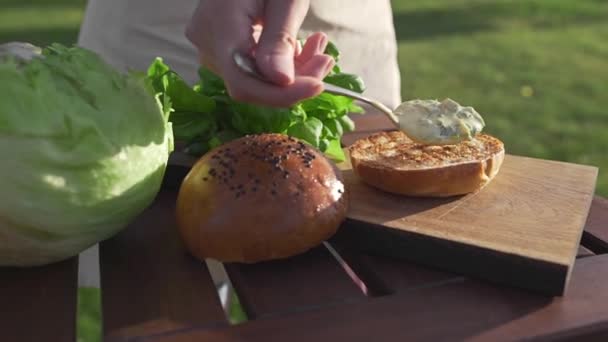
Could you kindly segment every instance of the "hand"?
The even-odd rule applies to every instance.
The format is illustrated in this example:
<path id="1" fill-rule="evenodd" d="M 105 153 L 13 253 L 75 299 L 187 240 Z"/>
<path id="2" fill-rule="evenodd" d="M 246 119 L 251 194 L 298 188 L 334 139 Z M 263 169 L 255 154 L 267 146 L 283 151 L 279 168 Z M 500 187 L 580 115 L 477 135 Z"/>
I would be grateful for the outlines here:
<path id="1" fill-rule="evenodd" d="M 296 39 L 297 33 L 308 10 L 309 0 L 201 0 L 186 30 L 186 37 L 199 49 L 200 63 L 223 78 L 230 96 L 238 101 L 278 107 L 287 107 L 301 100 L 318 95 L 323 91 L 322 79 L 328 74 L 334 64 L 333 58 L 323 53 L 327 44 L 327 36 L 320 32 L 309 37 L 303 47 L 299 46 Z M 273 84 L 262 82 L 245 74 L 235 66 L 232 56 L 235 50 L 251 54 L 255 58 L 258 68 Z"/>

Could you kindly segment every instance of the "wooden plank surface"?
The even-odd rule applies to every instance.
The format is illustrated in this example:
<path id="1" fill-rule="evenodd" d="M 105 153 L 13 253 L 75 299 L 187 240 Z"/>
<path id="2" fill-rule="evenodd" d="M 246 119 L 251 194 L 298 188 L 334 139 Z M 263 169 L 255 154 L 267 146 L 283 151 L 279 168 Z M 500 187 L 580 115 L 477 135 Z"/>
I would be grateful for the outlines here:
<path id="1" fill-rule="evenodd" d="M 227 324 L 215 287 L 209 275 L 206 265 L 197 261 L 186 253 L 176 234 L 174 223 L 174 207 L 176 192 L 165 190 L 160 193 L 154 203 L 124 231 L 100 245 L 100 266 L 101 276 L 104 336 L 109 339 L 136 336 L 141 333 L 156 333 L 193 324 Z"/>
<path id="2" fill-rule="evenodd" d="M 310 310 L 342 304 L 346 302 L 366 300 L 364 293 L 324 246 L 319 246 L 304 254 L 286 259 L 248 265 L 242 264 L 226 264 L 226 269 L 239 297 L 241 303 L 250 319 L 256 319 L 293 312 Z"/>
<path id="3" fill-rule="evenodd" d="M 76 341 L 77 283 L 78 261 L 76 257 L 65 261 L 45 266 L 29 268 L 0 268 L 0 340 L 13 342 L 30 341 Z"/>
<path id="4" fill-rule="evenodd" d="M 187 341 L 191 340 L 210 341 L 302 341 L 331 340 L 366 341 L 387 339 L 396 340 L 447 341 L 460 340 L 483 341 L 509 341 L 527 339 L 559 339 L 590 335 L 597 337 L 608 324 L 608 255 L 578 259 L 567 297 L 552 298 L 502 287 L 490 286 L 470 280 L 417 290 L 357 303 L 346 304 L 323 310 L 316 310 L 251 322 L 226 329 L 188 329 L 181 332 L 151 336 L 142 341 Z"/>

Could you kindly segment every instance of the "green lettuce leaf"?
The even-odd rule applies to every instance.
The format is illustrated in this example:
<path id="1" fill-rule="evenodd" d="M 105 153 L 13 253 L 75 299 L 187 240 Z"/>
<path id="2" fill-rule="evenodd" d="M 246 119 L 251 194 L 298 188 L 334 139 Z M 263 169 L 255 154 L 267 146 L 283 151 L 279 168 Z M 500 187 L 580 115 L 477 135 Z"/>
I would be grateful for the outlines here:
<path id="1" fill-rule="evenodd" d="M 54 44 L 43 49 L 39 57 L 17 63 L 10 58 L 0 60 L 0 177 L 0 237 L 0 266 L 27 266 L 48 264 L 75 256 L 92 245 L 112 236 L 125 227 L 153 201 L 161 186 L 169 154 L 173 147 L 172 124 L 168 123 L 171 101 L 161 99 L 147 76 L 139 72 L 119 73 L 91 50 Z M 175 96 L 178 103 L 182 96 Z"/>

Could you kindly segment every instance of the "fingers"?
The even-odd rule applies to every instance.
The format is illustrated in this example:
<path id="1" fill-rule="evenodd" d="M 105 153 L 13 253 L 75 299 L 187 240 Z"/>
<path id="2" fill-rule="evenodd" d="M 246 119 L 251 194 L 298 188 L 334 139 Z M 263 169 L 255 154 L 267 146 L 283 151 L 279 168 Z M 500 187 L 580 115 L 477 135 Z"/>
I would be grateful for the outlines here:
<path id="1" fill-rule="evenodd" d="M 273 84 L 262 82 L 245 74 L 239 70 L 235 69 L 228 69 L 224 76 L 225 82 L 229 95 L 236 101 L 251 103 L 266 106 L 287 108 L 304 99 L 319 95 L 323 90 L 322 82 L 317 78 L 306 76 L 302 76 L 294 77 L 294 81 L 288 86 L 278 86 Z"/>
<path id="2" fill-rule="evenodd" d="M 253 2 L 238 0 L 226 0 L 222 2 L 214 1 L 200 1 L 192 16 L 186 28 L 185 34 L 192 44 L 197 47 L 201 64 L 210 69 L 221 74 L 223 61 L 231 57 L 234 50 L 238 50 L 246 52 L 253 50 L 255 43 L 253 34 L 254 30 L 252 19 L 257 9 L 250 4 Z"/>
<path id="3" fill-rule="evenodd" d="M 303 64 L 298 66 L 296 72 L 297 76 L 307 76 L 316 78 L 321 80 L 327 76 L 333 67 L 335 63 L 334 59 L 330 56 L 326 55 L 320 55 L 318 54 L 313 56 L 307 61 Z"/>
<path id="4" fill-rule="evenodd" d="M 304 46 L 301 53 L 296 57 L 296 63 L 302 64 L 306 62 L 316 55 L 323 54 L 328 43 L 328 39 L 325 33 L 317 32 L 307 38 Z"/>
<path id="5" fill-rule="evenodd" d="M 305 46 L 299 46 L 295 38 L 308 9 L 309 0 L 267 0 L 263 1 L 225 0 L 221 1 L 201 0 L 186 30 L 186 36 L 198 49 L 201 63 L 223 78 L 230 97 L 238 101 L 276 107 L 288 107 L 304 99 L 319 95 L 323 90 L 322 79 L 333 66 L 333 59 L 323 54 L 328 38 L 323 34 L 316 34 L 308 38 Z M 234 62 L 232 54 L 236 51 L 254 54 L 259 70 L 275 84 L 264 82 L 249 76 L 240 70 Z"/>
<path id="6" fill-rule="evenodd" d="M 309 0 L 267 0 L 264 12 L 264 28 L 260 37 L 256 51 L 256 60 L 259 70 L 270 80 L 279 85 L 288 85 L 294 82 L 295 74 L 294 60 L 296 47 L 296 36 L 308 10 Z"/>

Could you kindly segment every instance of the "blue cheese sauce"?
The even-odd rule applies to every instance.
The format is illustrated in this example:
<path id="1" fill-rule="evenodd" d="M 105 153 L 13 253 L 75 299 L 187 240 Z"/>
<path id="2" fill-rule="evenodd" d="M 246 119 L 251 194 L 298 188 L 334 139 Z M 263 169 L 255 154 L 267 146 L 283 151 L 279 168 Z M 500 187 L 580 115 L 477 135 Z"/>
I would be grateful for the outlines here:
<path id="1" fill-rule="evenodd" d="M 471 107 L 462 106 L 451 99 L 447 98 L 442 101 L 432 100 L 413 100 L 404 102 L 395 109 L 394 113 L 398 119 L 400 128 L 404 132 L 414 141 L 420 143 L 428 145 L 441 145 L 456 144 L 466 140 L 471 140 L 484 129 L 485 123 L 481 115 Z"/>

